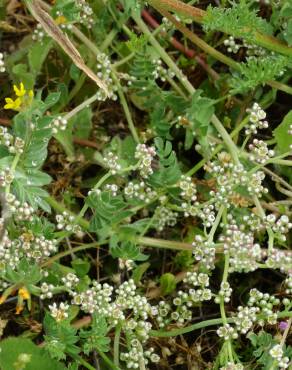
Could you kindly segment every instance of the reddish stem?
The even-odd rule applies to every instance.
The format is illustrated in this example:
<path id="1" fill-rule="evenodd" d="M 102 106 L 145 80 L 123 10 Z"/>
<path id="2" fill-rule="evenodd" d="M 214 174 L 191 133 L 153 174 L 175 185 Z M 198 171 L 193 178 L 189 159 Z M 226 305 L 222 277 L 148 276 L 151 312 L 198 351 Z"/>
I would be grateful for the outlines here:
<path id="1" fill-rule="evenodd" d="M 197 54 L 194 50 L 187 48 L 179 41 L 174 37 L 170 37 L 169 40 L 172 45 L 186 56 L 189 58 L 194 58 L 200 66 L 216 80 L 220 77 L 219 76 L 213 69 L 208 66 L 203 58 L 198 55 Z M 141 14 L 144 19 L 151 27 L 155 29 L 159 27 L 160 25 L 156 20 L 148 11 L 144 9 L 141 13 Z M 168 37 L 167 33 L 163 31 L 160 32 L 163 36 Z"/>

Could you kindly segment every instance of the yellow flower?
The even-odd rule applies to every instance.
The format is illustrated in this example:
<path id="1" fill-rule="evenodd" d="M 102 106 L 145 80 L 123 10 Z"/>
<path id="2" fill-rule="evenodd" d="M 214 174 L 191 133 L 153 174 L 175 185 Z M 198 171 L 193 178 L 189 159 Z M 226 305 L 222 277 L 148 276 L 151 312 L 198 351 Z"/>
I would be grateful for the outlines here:
<path id="1" fill-rule="evenodd" d="M 22 99 L 18 98 L 14 101 L 13 99 L 9 98 L 5 98 L 6 105 L 5 103 L 4 108 L 5 109 L 10 109 L 18 111 L 21 105 L 21 100 Z"/>
<path id="2" fill-rule="evenodd" d="M 24 300 L 28 300 L 30 298 L 30 294 L 28 290 L 24 287 L 22 288 L 20 288 L 18 292 L 19 296 Z"/>
<path id="3" fill-rule="evenodd" d="M 67 19 L 62 15 L 60 16 L 58 16 L 55 20 L 56 24 L 58 25 L 62 24 L 66 24 L 67 23 Z"/>
<path id="4" fill-rule="evenodd" d="M 19 86 L 19 88 L 17 85 L 13 85 L 13 88 L 16 95 L 16 99 L 14 101 L 13 99 L 8 97 L 6 98 L 5 99 L 6 104 L 4 105 L 4 109 L 11 109 L 17 111 L 21 111 L 28 107 L 31 103 L 34 95 L 33 90 L 31 90 L 27 91 L 25 88 L 23 83 L 21 82 Z"/>
<path id="5" fill-rule="evenodd" d="M 26 91 L 24 87 L 24 84 L 21 82 L 18 89 L 17 85 L 13 85 L 13 88 L 15 92 L 16 96 L 21 97 L 23 97 L 26 93 Z"/>

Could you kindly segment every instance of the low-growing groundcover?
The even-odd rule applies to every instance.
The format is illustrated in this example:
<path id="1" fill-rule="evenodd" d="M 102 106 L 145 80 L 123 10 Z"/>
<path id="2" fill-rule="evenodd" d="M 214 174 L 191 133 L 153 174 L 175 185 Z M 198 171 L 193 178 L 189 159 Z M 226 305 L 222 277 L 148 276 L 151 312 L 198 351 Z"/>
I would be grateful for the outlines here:
<path id="1" fill-rule="evenodd" d="M 292 348 L 289 344 L 291 323 L 292 265 L 291 242 L 292 184 L 292 89 L 291 85 L 292 47 L 292 0 L 181 1 L 177 0 L 0 0 L 0 189 L 1 207 L 0 230 L 0 370 L 29 370 L 220 369 L 225 370 L 258 369 L 273 370 L 291 368 Z"/>

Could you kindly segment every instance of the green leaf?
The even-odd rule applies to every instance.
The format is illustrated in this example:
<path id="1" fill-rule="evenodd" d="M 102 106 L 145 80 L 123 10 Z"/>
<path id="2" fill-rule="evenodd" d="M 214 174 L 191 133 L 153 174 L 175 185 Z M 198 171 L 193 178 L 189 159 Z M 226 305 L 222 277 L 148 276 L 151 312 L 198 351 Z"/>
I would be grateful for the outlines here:
<path id="1" fill-rule="evenodd" d="M 101 352 L 108 352 L 110 349 L 110 342 L 111 342 L 110 338 L 106 336 L 109 330 L 106 320 L 102 317 L 98 317 L 94 314 L 90 330 L 80 330 L 80 337 L 84 340 L 83 347 L 84 353 L 88 355 L 88 354 L 96 349 Z"/>
<path id="2" fill-rule="evenodd" d="M 75 258 L 71 263 L 71 264 L 77 275 L 80 278 L 85 277 L 88 272 L 90 268 L 90 264 L 89 262 L 85 260 L 80 258 Z"/>
<path id="3" fill-rule="evenodd" d="M 57 361 L 52 359 L 45 351 L 45 350 L 35 345 L 31 340 L 18 337 L 18 338 L 11 337 L 1 341 L 0 346 L 0 362 L 1 370 L 16 370 L 20 369 L 31 370 L 65 370 L 66 368 L 63 364 Z M 25 367 L 20 367 L 21 363 L 23 365 L 26 363 Z M 26 360 L 29 362 L 24 361 L 22 360 Z"/>
<path id="4" fill-rule="evenodd" d="M 71 119 L 74 129 L 74 136 L 75 136 L 82 139 L 88 139 L 92 129 L 92 111 L 90 107 L 88 107 L 82 110 Z"/>
<path id="5" fill-rule="evenodd" d="M 292 110 L 290 110 L 290 112 L 286 115 L 281 123 L 273 132 L 273 134 L 276 140 L 277 146 L 276 145 L 277 150 L 277 154 L 282 154 L 287 152 L 291 150 L 292 140 L 292 136 L 288 134 L 289 129 L 290 131 L 290 127 L 292 124 Z"/>
<path id="6" fill-rule="evenodd" d="M 35 78 L 41 70 L 43 64 L 49 52 L 53 45 L 53 40 L 50 38 L 46 38 L 41 42 L 37 42 L 32 45 L 29 50 L 28 56 L 28 60 L 30 68 L 30 71 L 34 74 Z"/>
<path id="7" fill-rule="evenodd" d="M 136 285 L 140 282 L 144 274 L 148 269 L 150 267 L 150 263 L 148 262 L 146 262 L 139 265 L 133 270 L 132 277 Z"/>
<path id="8" fill-rule="evenodd" d="M 154 140 L 157 149 L 157 153 L 159 157 L 159 169 L 157 170 L 150 176 L 149 181 L 150 184 L 155 187 L 164 187 L 174 185 L 180 179 L 181 173 L 177 160 L 175 153 L 172 149 L 172 144 L 168 141 L 165 142 L 159 137 Z"/>
<path id="9" fill-rule="evenodd" d="M 160 278 L 160 286 L 162 295 L 166 295 L 172 293 L 176 288 L 176 282 L 175 277 L 173 274 L 169 273 L 164 273 Z"/>
<path id="10" fill-rule="evenodd" d="M 54 318 L 53 318 L 47 313 L 45 316 L 43 324 L 47 335 L 45 336 L 46 346 L 50 353 L 52 357 L 55 357 L 59 359 L 65 358 L 67 354 L 73 357 L 77 355 L 80 351 L 79 347 L 74 344 L 78 341 L 78 337 L 76 334 L 78 330 L 71 326 L 69 320 L 64 320 L 60 322 L 56 322 Z"/>

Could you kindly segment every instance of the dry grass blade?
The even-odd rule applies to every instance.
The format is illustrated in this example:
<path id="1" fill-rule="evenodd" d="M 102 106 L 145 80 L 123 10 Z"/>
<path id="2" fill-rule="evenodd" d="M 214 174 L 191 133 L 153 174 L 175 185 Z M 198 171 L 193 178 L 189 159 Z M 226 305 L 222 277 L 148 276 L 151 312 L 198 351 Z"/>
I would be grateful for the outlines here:
<path id="1" fill-rule="evenodd" d="M 76 66 L 80 69 L 98 85 L 108 96 L 108 90 L 106 84 L 96 76 L 94 72 L 89 68 L 86 65 L 78 51 L 73 44 L 66 35 L 62 33 L 58 26 L 56 25 L 54 21 L 48 13 L 42 9 L 38 0 L 26 0 L 25 2 L 27 6 L 36 20 L 40 23 L 49 36 L 53 38 L 64 51 L 72 60 Z"/>

